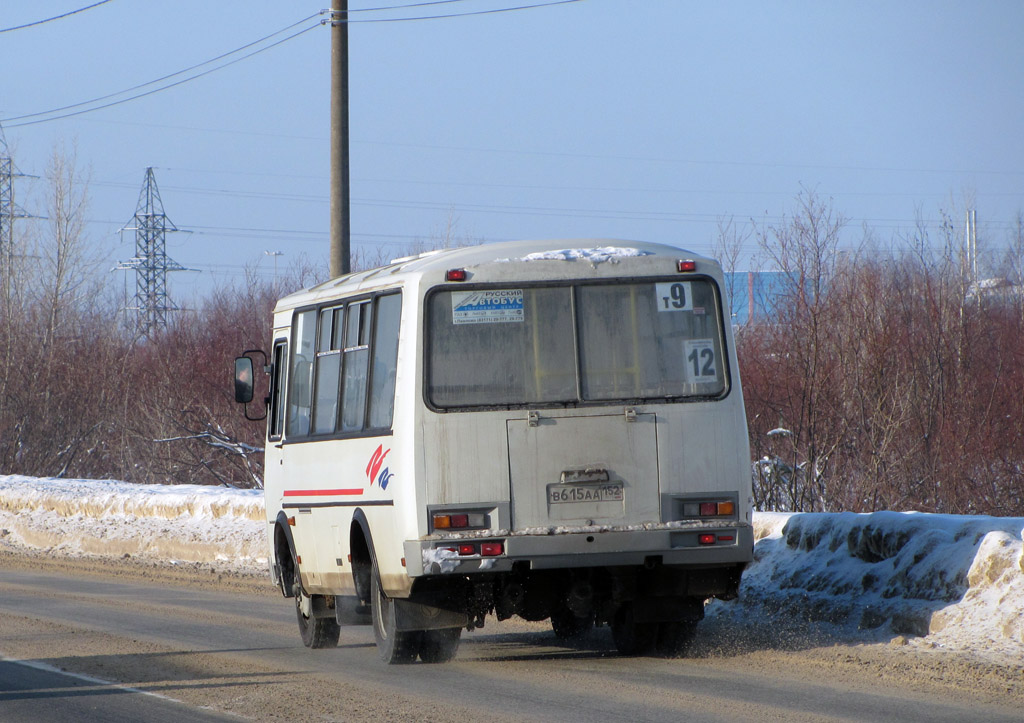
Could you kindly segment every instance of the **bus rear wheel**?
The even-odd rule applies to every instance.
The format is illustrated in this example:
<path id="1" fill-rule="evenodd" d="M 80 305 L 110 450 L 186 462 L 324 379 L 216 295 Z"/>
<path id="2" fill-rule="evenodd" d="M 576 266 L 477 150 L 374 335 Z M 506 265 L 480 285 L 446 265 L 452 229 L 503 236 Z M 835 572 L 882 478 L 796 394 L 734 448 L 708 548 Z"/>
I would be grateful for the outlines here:
<path id="1" fill-rule="evenodd" d="M 313 599 L 302 590 L 300 585 L 296 585 L 295 603 L 298 623 L 302 640 L 305 646 L 314 649 L 336 647 L 340 637 L 340 626 L 333 617 L 317 617 L 312 613 Z"/>
<path id="2" fill-rule="evenodd" d="M 613 640 L 617 649 L 622 655 L 633 656 L 644 655 L 651 652 L 655 647 L 658 631 L 658 623 L 636 622 L 634 612 L 634 607 L 632 603 L 628 602 L 621 605 L 615 615 L 611 624 Z"/>
<path id="3" fill-rule="evenodd" d="M 419 652 L 420 658 L 424 663 L 443 663 L 451 661 L 456 655 L 461 637 L 461 628 L 446 628 L 448 629 L 427 630 L 422 633 L 421 647 Z"/>
<path id="4" fill-rule="evenodd" d="M 590 631 L 594 626 L 594 618 L 593 614 L 581 617 L 577 616 L 569 607 L 560 607 L 552 612 L 550 619 L 553 632 L 558 639 L 568 641 L 578 639 Z"/>
<path id="5" fill-rule="evenodd" d="M 396 627 L 394 599 L 387 597 L 382 588 L 377 567 L 374 562 L 372 569 L 371 592 L 371 613 L 376 646 L 381 659 L 388 664 L 412 663 L 421 652 L 423 640 L 423 631 L 398 631 Z"/>
<path id="6" fill-rule="evenodd" d="M 672 622 L 663 622 L 658 625 L 656 649 L 659 655 L 670 658 L 683 657 L 689 653 L 696 634 L 698 622 L 694 621 L 674 621 Z"/>

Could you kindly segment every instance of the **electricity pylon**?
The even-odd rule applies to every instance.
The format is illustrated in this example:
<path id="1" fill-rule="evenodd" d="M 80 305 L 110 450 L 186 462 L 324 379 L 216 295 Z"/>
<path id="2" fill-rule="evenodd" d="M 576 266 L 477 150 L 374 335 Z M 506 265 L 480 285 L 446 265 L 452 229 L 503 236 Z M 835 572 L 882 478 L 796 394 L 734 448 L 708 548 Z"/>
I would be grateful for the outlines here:
<path id="1" fill-rule="evenodd" d="M 167 327 L 169 312 L 181 310 L 172 304 L 167 292 L 167 272 L 188 270 L 166 256 L 166 234 L 178 230 L 165 214 L 152 167 L 146 169 L 146 175 L 133 220 L 121 230 L 134 230 L 136 239 L 136 252 L 134 258 L 118 263 L 117 270 L 136 270 L 136 290 L 131 305 L 125 307 L 126 315 L 135 312 L 135 330 L 140 337 L 150 338 Z"/>
<path id="2" fill-rule="evenodd" d="M 11 271 L 13 265 L 14 251 L 13 218 L 25 218 L 29 216 L 14 203 L 13 178 L 23 174 L 16 173 L 3 130 L 0 124 L 0 273 L 5 275 Z"/>

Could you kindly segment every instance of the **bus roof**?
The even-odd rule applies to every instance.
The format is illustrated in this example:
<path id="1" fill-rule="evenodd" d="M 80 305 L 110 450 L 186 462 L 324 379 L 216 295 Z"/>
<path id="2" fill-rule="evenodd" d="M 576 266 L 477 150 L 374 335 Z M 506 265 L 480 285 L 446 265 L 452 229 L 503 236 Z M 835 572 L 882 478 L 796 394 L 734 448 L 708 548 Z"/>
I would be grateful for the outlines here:
<path id="1" fill-rule="evenodd" d="M 330 297 L 345 289 L 378 287 L 384 282 L 391 283 L 397 274 L 418 276 L 430 272 L 442 272 L 452 268 L 478 268 L 483 265 L 544 261 L 581 261 L 594 265 L 606 262 L 618 262 L 630 258 L 684 258 L 717 265 L 714 260 L 687 250 L 664 244 L 614 239 L 557 239 L 553 240 L 529 240 L 500 242 L 432 251 L 393 260 L 389 265 L 341 276 L 284 297 L 278 302 L 277 311 L 303 306 Z"/>

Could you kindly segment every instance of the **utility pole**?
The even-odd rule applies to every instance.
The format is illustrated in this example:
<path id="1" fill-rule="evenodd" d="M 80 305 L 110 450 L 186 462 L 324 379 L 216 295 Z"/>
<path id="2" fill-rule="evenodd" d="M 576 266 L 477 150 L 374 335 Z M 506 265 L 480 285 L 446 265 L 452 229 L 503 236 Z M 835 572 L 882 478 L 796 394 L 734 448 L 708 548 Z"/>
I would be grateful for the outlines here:
<path id="1" fill-rule="evenodd" d="M 965 235 L 967 272 L 972 283 L 976 284 L 978 281 L 978 258 L 977 241 L 976 218 L 976 210 L 969 208 L 966 212 L 966 230 Z"/>
<path id="2" fill-rule="evenodd" d="M 331 93 L 331 139 L 330 264 L 330 274 L 332 278 L 350 273 L 350 221 L 348 63 L 348 0 L 334 0 L 331 15 L 331 58 L 332 70 Z"/>

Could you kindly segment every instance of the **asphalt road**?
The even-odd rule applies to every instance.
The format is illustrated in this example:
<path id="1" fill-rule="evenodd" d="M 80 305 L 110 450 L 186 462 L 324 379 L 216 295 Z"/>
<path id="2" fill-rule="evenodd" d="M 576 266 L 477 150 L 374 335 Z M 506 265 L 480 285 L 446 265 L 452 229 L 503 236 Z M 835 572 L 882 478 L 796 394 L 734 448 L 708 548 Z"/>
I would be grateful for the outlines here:
<path id="1" fill-rule="evenodd" d="M 458 657 L 450 664 L 387 666 L 378 661 L 370 628 L 344 628 L 337 649 L 308 651 L 301 645 L 291 603 L 257 583 L 219 582 L 208 572 L 181 573 L 171 580 L 157 573 L 113 574 L 106 570 L 51 569 L 40 571 L 6 567 L 0 558 L 0 686 L 0 720 L 223 720 L 223 714 L 255 720 L 293 720 L 700 721 L 774 720 L 941 721 L 1021 721 L 1022 690 L 1013 690 L 1013 677 L 975 689 L 964 671 L 973 668 L 967 661 L 917 661 L 876 646 L 733 645 L 741 631 L 706 631 L 720 639 L 713 652 L 687 660 L 618 657 L 605 630 L 598 630 L 574 647 L 560 646 L 545 625 L 489 621 L 485 630 L 465 633 Z M 59 669 L 123 683 L 128 689 L 58 674 Z M 34 662 L 31 668 L 13 660 Z"/>
<path id="2" fill-rule="evenodd" d="M 17 723 L 43 721 L 92 721 L 107 723 L 136 723 L 141 720 L 150 723 L 179 723 L 184 720 L 203 722 L 238 721 L 237 717 L 200 710 L 192 706 L 92 677 L 66 673 L 38 663 L 20 661 L 0 660 L 0 715 L 5 723 Z"/>

